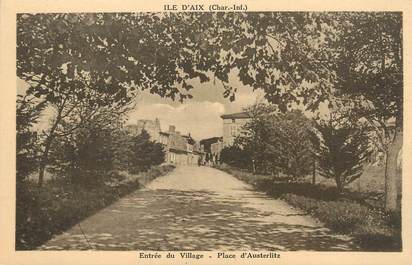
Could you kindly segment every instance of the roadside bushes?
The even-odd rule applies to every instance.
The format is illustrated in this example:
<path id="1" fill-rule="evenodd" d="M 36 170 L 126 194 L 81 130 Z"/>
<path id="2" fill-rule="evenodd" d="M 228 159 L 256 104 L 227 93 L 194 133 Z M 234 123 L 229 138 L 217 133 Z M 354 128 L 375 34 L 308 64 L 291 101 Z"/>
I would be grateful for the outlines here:
<path id="1" fill-rule="evenodd" d="M 174 165 L 166 164 L 164 165 L 158 166 L 154 166 L 147 171 L 143 173 L 139 174 L 139 182 L 141 185 L 145 185 L 156 178 L 160 176 L 166 175 L 168 173 L 172 171 L 175 167 Z M 128 174 L 128 177 L 125 178 L 128 179 L 133 178 L 134 175 L 132 175 Z"/>
<path id="2" fill-rule="evenodd" d="M 357 203 L 346 201 L 323 201 L 293 194 L 285 194 L 280 197 L 290 204 L 316 216 L 320 221 L 324 222 L 326 226 L 336 231 L 345 233 L 352 232 L 357 225 L 362 225 L 367 221 L 366 219 L 370 212 L 368 208 Z"/>
<path id="3" fill-rule="evenodd" d="M 216 168 L 224 171 L 245 182 L 254 186 L 255 189 L 266 192 L 275 198 L 279 198 L 285 201 L 289 204 L 300 209 L 305 213 L 313 216 L 325 224 L 325 226 L 336 232 L 351 235 L 362 250 L 371 251 L 399 251 L 402 249 L 400 229 L 401 225 L 401 217 L 399 213 L 387 213 L 380 207 L 373 207 L 363 201 L 360 194 L 354 192 L 342 194 L 338 193 L 336 187 L 329 187 L 321 185 L 315 185 L 305 182 L 291 182 L 286 179 L 278 178 L 266 175 L 253 174 L 244 170 L 236 169 L 224 164 Z"/>
<path id="4" fill-rule="evenodd" d="M 272 188 L 270 189 L 272 196 L 276 197 L 280 197 L 284 194 L 292 194 L 302 196 L 309 198 L 323 200 L 327 201 L 336 200 L 341 197 L 337 191 L 336 187 L 329 187 L 318 185 L 314 185 L 310 183 L 290 183 L 281 181 L 272 182 Z"/>
<path id="5" fill-rule="evenodd" d="M 294 178 L 282 176 L 281 177 L 259 174 L 254 174 L 245 170 L 236 169 L 223 164 L 217 167 L 217 168 L 226 172 L 247 183 L 253 185 L 257 189 L 269 193 L 272 197 L 278 198 L 285 194 L 293 194 L 316 199 L 329 200 L 337 200 L 341 195 L 336 191 L 336 187 L 330 187 L 319 185 L 312 185 L 311 183 L 303 182 L 296 182 Z"/>
<path id="6" fill-rule="evenodd" d="M 229 165 L 240 168 L 251 168 L 252 160 L 247 152 L 236 145 L 231 145 L 233 146 L 224 147 L 221 152 L 220 155 L 220 161 Z"/>
<path id="7" fill-rule="evenodd" d="M 293 194 L 285 194 L 280 197 L 291 205 L 301 209 L 307 213 L 312 215 L 319 219 L 327 227 L 334 231 L 352 235 L 356 241 L 363 250 L 376 251 L 399 251 L 401 248 L 401 241 L 400 230 L 396 223 L 393 225 L 390 224 L 391 218 L 384 212 L 375 209 L 371 209 L 356 202 L 347 200 L 327 201 L 319 200 Z"/>
<path id="8" fill-rule="evenodd" d="M 122 177 L 97 184 L 92 187 L 86 187 L 78 184 L 68 185 L 67 180 L 59 179 L 47 182 L 41 187 L 30 181 L 20 182 L 18 187 L 16 211 L 16 250 L 32 250 L 51 238 L 54 234 L 58 234 L 74 225 L 83 219 L 114 202 L 123 196 L 137 189 L 155 178 L 166 174 L 175 168 L 171 165 L 165 165 L 163 166 L 155 167 L 144 173 L 137 175 L 128 174 Z"/>

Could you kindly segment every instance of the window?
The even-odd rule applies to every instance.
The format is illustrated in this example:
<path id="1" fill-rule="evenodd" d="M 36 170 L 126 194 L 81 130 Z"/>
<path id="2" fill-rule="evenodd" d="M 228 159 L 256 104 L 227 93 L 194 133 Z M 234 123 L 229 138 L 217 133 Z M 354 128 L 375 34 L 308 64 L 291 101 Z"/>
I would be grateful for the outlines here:
<path id="1" fill-rule="evenodd" d="M 237 126 L 231 126 L 231 136 L 237 136 Z"/>

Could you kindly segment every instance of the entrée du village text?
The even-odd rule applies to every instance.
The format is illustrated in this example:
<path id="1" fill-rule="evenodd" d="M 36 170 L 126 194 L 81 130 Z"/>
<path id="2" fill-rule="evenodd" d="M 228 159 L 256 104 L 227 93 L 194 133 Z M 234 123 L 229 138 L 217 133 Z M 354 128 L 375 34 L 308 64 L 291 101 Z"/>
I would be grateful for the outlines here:
<path id="1" fill-rule="evenodd" d="M 179 252 L 175 253 L 169 252 L 167 254 L 156 252 L 139 252 L 139 259 L 153 259 L 170 258 L 193 259 L 213 258 L 216 257 L 220 259 L 233 259 L 237 258 L 248 259 L 255 259 L 253 258 L 262 259 L 260 258 L 267 259 L 276 259 L 280 258 L 280 254 L 275 252 L 244 252 L 239 255 L 239 254 L 230 253 L 222 252 L 215 253 L 214 255 L 207 255 L 198 253 L 190 252 Z"/>

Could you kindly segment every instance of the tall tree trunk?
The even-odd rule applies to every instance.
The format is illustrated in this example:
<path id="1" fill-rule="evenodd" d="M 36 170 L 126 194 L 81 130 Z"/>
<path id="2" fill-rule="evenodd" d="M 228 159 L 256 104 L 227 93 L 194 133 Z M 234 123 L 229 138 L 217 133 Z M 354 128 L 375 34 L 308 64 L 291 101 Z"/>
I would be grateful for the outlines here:
<path id="1" fill-rule="evenodd" d="M 339 195 L 343 193 L 344 186 L 340 175 L 339 176 L 335 175 L 335 180 L 337 187 L 337 191 Z"/>
<path id="2" fill-rule="evenodd" d="M 397 127 L 395 133 L 394 138 L 391 144 L 389 145 L 386 157 L 385 182 L 385 209 L 391 212 L 400 211 L 400 205 L 398 202 L 398 190 L 397 186 L 399 178 L 398 175 L 400 172 L 397 168 L 397 163 L 399 151 L 401 150 L 403 142 L 403 136 L 402 127 Z"/>
<path id="3" fill-rule="evenodd" d="M 274 171 L 273 170 L 271 174 L 272 174 L 271 192 L 271 194 L 274 194 L 274 188 L 276 177 L 276 175 Z"/>
<path id="4" fill-rule="evenodd" d="M 41 157 L 39 168 L 38 185 L 40 188 L 43 184 L 44 180 L 45 169 L 47 165 L 48 161 L 48 157 L 51 146 L 55 136 L 55 131 L 57 127 L 60 122 L 62 117 L 61 116 L 62 110 L 61 108 L 58 112 L 56 119 L 53 124 L 45 141 L 45 148 Z"/>
<path id="5" fill-rule="evenodd" d="M 316 161 L 317 160 L 313 159 L 313 165 L 312 180 L 312 184 L 315 185 L 316 183 Z"/>
<path id="6" fill-rule="evenodd" d="M 399 197 L 397 185 L 398 181 L 401 182 L 401 177 L 397 175 L 402 171 L 397 171 L 397 164 L 398 156 L 403 144 L 403 90 L 401 90 L 401 94 L 397 101 L 397 105 L 399 109 L 399 112 L 396 118 L 396 123 L 395 134 L 392 142 L 389 146 L 386 155 L 385 180 L 385 209 L 390 212 L 400 211 L 400 201 L 398 201 L 398 197 Z M 395 43 L 397 52 L 394 53 L 395 59 L 395 63 L 403 69 L 403 56 L 402 33 L 402 27 L 400 23 L 394 30 Z"/>
<path id="7" fill-rule="evenodd" d="M 42 153 L 39 170 L 38 186 L 40 187 L 42 186 L 44 181 L 44 177 L 45 169 L 47 164 L 48 156 L 50 150 L 51 144 L 53 140 L 51 135 L 49 135 L 46 140 L 45 148 L 43 154 Z"/>

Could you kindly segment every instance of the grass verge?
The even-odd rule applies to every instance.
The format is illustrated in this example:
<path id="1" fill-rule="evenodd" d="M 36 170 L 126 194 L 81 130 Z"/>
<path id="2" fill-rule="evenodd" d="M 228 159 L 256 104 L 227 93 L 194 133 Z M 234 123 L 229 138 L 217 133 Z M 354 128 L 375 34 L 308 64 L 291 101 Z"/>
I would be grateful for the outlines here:
<path id="1" fill-rule="evenodd" d="M 292 183 L 282 179 L 274 179 L 270 176 L 264 175 L 255 175 L 246 171 L 224 165 L 217 168 L 228 173 L 245 182 L 252 185 L 258 190 L 263 191 L 273 197 L 281 199 L 293 206 L 300 209 L 321 221 L 327 227 L 333 231 L 338 233 L 347 234 L 353 237 L 356 242 L 363 251 L 402 251 L 401 236 L 401 218 L 399 214 L 392 215 L 387 213 L 380 207 L 374 207 L 362 200 L 363 195 L 355 192 L 347 192 L 343 194 L 339 194 L 335 188 L 330 186 L 316 185 L 305 182 L 300 182 Z"/>
<path id="2" fill-rule="evenodd" d="M 50 239 L 53 235 L 61 233 L 85 218 L 116 201 L 120 198 L 136 190 L 147 183 L 156 178 L 167 174 L 175 168 L 173 165 L 163 165 L 154 167 L 145 172 L 134 175 L 124 172 L 111 174 L 106 181 L 92 186 L 73 185 L 63 181 L 50 181 L 46 183 L 40 189 L 34 182 L 27 182 L 17 186 L 16 217 L 16 250 L 34 250 L 38 246 Z"/>

